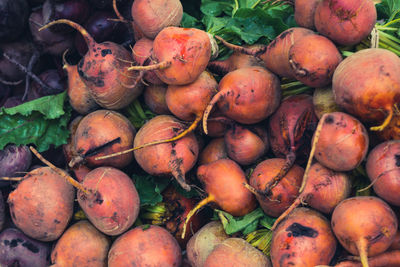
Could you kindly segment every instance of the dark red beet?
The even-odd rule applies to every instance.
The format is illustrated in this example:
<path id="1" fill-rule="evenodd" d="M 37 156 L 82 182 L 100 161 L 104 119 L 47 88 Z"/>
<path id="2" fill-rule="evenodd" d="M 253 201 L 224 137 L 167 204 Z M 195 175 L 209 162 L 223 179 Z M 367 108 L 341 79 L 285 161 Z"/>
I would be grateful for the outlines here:
<path id="1" fill-rule="evenodd" d="M 316 126 L 317 120 L 315 115 L 312 97 L 309 95 L 302 94 L 288 97 L 282 101 L 279 107 L 269 119 L 268 126 L 268 132 L 272 150 L 276 157 L 286 158 L 285 164 L 279 173 L 271 182 L 270 186 L 265 189 L 268 190 L 279 182 L 280 179 L 286 174 L 297 159 L 297 154 L 299 154 L 298 162 L 303 163 L 309 153 L 312 136 Z"/>

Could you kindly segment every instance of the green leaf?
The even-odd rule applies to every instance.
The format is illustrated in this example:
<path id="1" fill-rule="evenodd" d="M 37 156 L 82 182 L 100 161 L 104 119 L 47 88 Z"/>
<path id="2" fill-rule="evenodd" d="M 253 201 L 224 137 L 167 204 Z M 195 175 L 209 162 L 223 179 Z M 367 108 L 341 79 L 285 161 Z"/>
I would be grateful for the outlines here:
<path id="1" fill-rule="evenodd" d="M 218 216 L 220 219 L 225 231 L 228 235 L 233 234 L 239 232 L 245 229 L 247 233 L 254 231 L 254 223 L 256 226 L 255 225 L 256 229 L 258 224 L 260 218 L 261 218 L 265 215 L 261 208 L 259 208 L 244 216 L 240 217 L 235 217 L 226 212 L 225 212 L 221 210 L 214 210 L 217 212 Z"/>
<path id="2" fill-rule="evenodd" d="M 181 22 L 181 27 L 186 28 L 193 28 L 204 29 L 204 27 L 202 23 L 196 18 L 186 13 L 183 13 L 183 16 Z"/>
<path id="3" fill-rule="evenodd" d="M 64 92 L 56 95 L 52 95 L 39 98 L 22 104 L 15 107 L 9 108 L 1 108 L 0 115 L 5 114 L 11 115 L 20 114 L 25 116 L 29 116 L 33 111 L 37 111 L 43 115 L 44 115 L 44 119 L 53 119 L 58 118 L 65 113 L 63 109 L 65 100 L 67 95 L 67 91 Z"/>
<path id="4" fill-rule="evenodd" d="M 133 174 L 132 178 L 139 195 L 140 201 L 141 206 L 145 206 L 148 205 L 153 206 L 161 202 L 162 202 L 163 198 L 161 192 L 167 187 L 170 182 L 170 180 L 163 177 L 157 177 L 149 175 L 141 176 L 143 175 L 139 175 Z"/>
<path id="5" fill-rule="evenodd" d="M 200 9 L 201 10 L 203 14 L 216 17 L 217 16 L 224 14 L 231 16 L 233 11 L 235 7 L 235 1 L 229 0 L 202 0 L 202 3 Z"/>
<path id="6" fill-rule="evenodd" d="M 398 0 L 382 0 L 381 3 L 377 4 L 376 7 L 378 15 L 378 19 L 381 19 L 387 21 L 385 22 L 389 22 L 395 19 L 400 17 L 400 1 Z"/>
<path id="7" fill-rule="evenodd" d="M 68 104 L 64 109 L 64 104 L 66 96 L 66 92 L 57 95 L 47 96 L 28 102 L 12 108 L 0 108 L 0 149 L 3 149 L 7 144 L 26 145 L 31 144 L 36 145 L 37 150 L 40 152 L 47 150 L 51 144 L 57 147 L 61 145 L 66 144 L 69 136 L 68 124 L 71 114 L 72 109 Z"/>

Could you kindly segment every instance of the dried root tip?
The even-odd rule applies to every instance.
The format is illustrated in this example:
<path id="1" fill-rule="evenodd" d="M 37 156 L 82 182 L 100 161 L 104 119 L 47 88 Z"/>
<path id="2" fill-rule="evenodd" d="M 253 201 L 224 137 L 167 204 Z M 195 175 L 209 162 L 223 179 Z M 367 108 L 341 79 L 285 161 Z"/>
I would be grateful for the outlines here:
<path id="1" fill-rule="evenodd" d="M 164 61 L 156 64 L 144 66 L 132 66 L 128 68 L 129 71 L 133 70 L 144 71 L 148 71 L 155 70 L 164 69 L 170 66 L 173 63 L 170 61 Z"/>
<path id="2" fill-rule="evenodd" d="M 81 156 L 77 156 L 73 158 L 72 158 L 68 165 L 71 168 L 73 168 L 79 164 L 83 163 L 84 162 L 84 158 Z"/>
<path id="3" fill-rule="evenodd" d="M 312 145 L 309 157 L 306 168 L 304 173 L 302 182 L 301 186 L 299 190 L 299 193 L 303 192 L 304 189 L 308 179 L 308 175 L 311 165 L 315 152 L 316 146 L 318 142 L 319 137 L 322 130 L 322 128 L 326 118 L 330 113 L 327 113 L 323 115 L 319 121 L 316 129 L 314 133 L 314 135 Z"/>
<path id="4" fill-rule="evenodd" d="M 69 49 L 66 49 L 63 54 L 62 56 L 63 68 L 63 69 L 67 69 L 69 66 L 70 68 L 70 66 L 66 60 L 66 54 L 68 53 Z"/>
<path id="5" fill-rule="evenodd" d="M 31 146 L 29 148 L 36 157 L 49 167 L 55 172 L 59 175 L 66 179 L 68 182 L 86 195 L 91 195 L 91 194 L 85 187 L 68 175 L 62 170 L 58 168 L 54 165 L 45 159 L 36 149 Z"/>
<path id="6" fill-rule="evenodd" d="M 357 242 L 357 247 L 359 254 L 361 263 L 363 267 L 369 267 L 367 251 L 368 249 L 368 243 L 367 239 L 363 238 Z"/>
<path id="7" fill-rule="evenodd" d="M 394 113 L 394 108 L 391 107 L 389 110 L 389 114 L 388 115 L 385 119 L 382 124 L 378 126 L 370 127 L 370 130 L 373 131 L 381 131 L 385 129 L 389 124 L 393 117 Z"/>
<path id="8" fill-rule="evenodd" d="M 22 180 L 24 178 L 22 177 L 0 177 L 0 180 L 3 181 L 17 181 L 17 182 Z"/>
<path id="9" fill-rule="evenodd" d="M 296 159 L 296 156 L 294 152 L 292 151 L 286 155 L 286 159 L 284 164 L 282 168 L 281 168 L 279 172 L 272 180 L 268 182 L 264 190 L 264 194 L 267 195 L 268 195 L 273 188 L 284 178 L 289 171 L 293 165 Z"/>
<path id="10" fill-rule="evenodd" d="M 210 102 L 207 106 L 204 112 L 203 117 L 203 130 L 205 134 L 208 134 L 207 121 L 210 114 L 212 110 L 212 109 L 216 102 L 218 102 L 221 97 L 222 97 L 223 93 L 222 94 L 221 91 L 214 95 L 214 96 Z"/>
<path id="11" fill-rule="evenodd" d="M 274 223 L 272 227 L 271 226 L 271 231 L 274 231 L 280 222 L 282 221 L 296 208 L 304 201 L 306 197 L 302 196 L 300 196 L 296 198 L 296 199 L 289 208 L 284 211 L 277 219 Z"/>
<path id="12" fill-rule="evenodd" d="M 95 160 L 100 160 L 118 156 L 121 155 L 126 154 L 130 152 L 154 145 L 176 141 L 182 138 L 191 132 L 196 128 L 198 124 L 201 120 L 202 116 L 198 116 L 200 117 L 196 117 L 195 121 L 190 125 L 190 127 L 180 133 L 176 136 L 172 138 L 169 139 L 159 140 L 144 144 L 133 148 L 118 152 L 103 156 L 97 157 L 96 156 Z"/>
<path id="13" fill-rule="evenodd" d="M 215 197 L 213 195 L 209 195 L 209 196 L 201 201 L 190 211 L 186 217 L 182 232 L 181 238 L 184 239 L 186 235 L 187 227 L 188 223 L 193 215 L 201 208 L 209 203 L 213 202 L 215 201 Z"/>
<path id="14" fill-rule="evenodd" d="M 222 42 L 222 44 L 230 49 L 235 52 L 241 53 L 254 56 L 257 56 L 264 53 L 265 52 L 267 47 L 265 46 L 264 46 L 257 48 L 248 48 L 232 44 L 226 41 L 222 38 L 221 37 L 216 35 L 215 38 Z"/>
<path id="15" fill-rule="evenodd" d="M 39 29 L 38 31 L 41 31 L 52 26 L 56 24 L 66 24 L 70 26 L 80 32 L 85 40 L 86 43 L 88 47 L 92 47 L 96 42 L 95 41 L 89 33 L 80 25 L 70 20 L 64 19 L 61 19 L 54 21 L 47 24 L 40 28 Z"/>

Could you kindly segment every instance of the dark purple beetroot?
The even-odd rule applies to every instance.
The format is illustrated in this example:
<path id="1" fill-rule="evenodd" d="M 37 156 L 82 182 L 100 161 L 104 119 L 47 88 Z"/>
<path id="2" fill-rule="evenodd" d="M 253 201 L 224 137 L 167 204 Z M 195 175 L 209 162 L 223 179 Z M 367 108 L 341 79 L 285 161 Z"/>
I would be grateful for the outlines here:
<path id="1" fill-rule="evenodd" d="M 111 20 L 116 18 L 114 13 L 107 11 L 97 11 L 92 13 L 86 22 L 83 26 L 88 32 L 95 40 L 96 42 L 100 43 L 106 41 L 114 41 L 117 35 L 119 35 L 122 31 L 121 23 Z M 80 54 L 83 55 L 87 52 L 87 46 L 84 39 L 80 33 L 76 33 L 75 38 L 75 46 Z"/>
<path id="2" fill-rule="evenodd" d="M 0 190 L 0 231 L 2 230 L 5 220 L 5 206 L 2 192 Z"/>
<path id="3" fill-rule="evenodd" d="M 32 82 L 32 84 L 30 94 L 28 98 L 30 100 L 45 96 L 50 95 L 58 94 L 66 90 L 67 86 L 67 77 L 63 76 L 62 77 L 56 69 L 50 69 L 41 73 L 39 76 L 42 82 L 48 86 L 48 88 L 44 88 L 36 82 Z"/>
<path id="4" fill-rule="evenodd" d="M 26 73 L 20 70 L 15 64 L 11 63 L 7 58 L 3 56 L 3 53 L 7 54 L 11 58 L 15 60 L 24 66 L 27 66 L 34 52 L 34 47 L 33 43 L 25 39 L 23 39 L 10 43 L 6 43 L 0 44 L 0 78 L 5 81 L 13 82 L 17 82 L 26 78 Z"/>
<path id="5" fill-rule="evenodd" d="M 48 54 L 60 56 L 65 50 L 73 48 L 73 34 L 58 33 L 54 33 L 49 29 L 44 29 L 39 32 L 38 29 L 45 25 L 44 20 L 42 14 L 42 10 L 39 9 L 31 13 L 29 20 L 29 25 L 32 36 L 35 43 L 43 53 L 48 53 Z"/>
<path id="6" fill-rule="evenodd" d="M 32 158 L 32 154 L 27 146 L 18 146 L 9 144 L 2 150 L 0 150 L 0 177 L 6 177 L 19 176 L 21 177 L 25 175 L 23 172 L 27 171 L 31 164 Z M 10 182 L 0 181 L 0 187 L 10 184 L 8 183 Z"/>
<path id="7" fill-rule="evenodd" d="M 2 0 L 0 3 L 0 36 L 1 42 L 15 40 L 19 36 L 20 36 L 26 27 L 30 9 L 26 0 Z"/>
<path id="8" fill-rule="evenodd" d="M 73 0 L 59 1 L 57 2 L 53 0 L 46 0 L 43 5 L 42 12 L 43 19 L 45 24 L 55 20 L 62 19 L 67 19 L 71 20 L 80 24 L 84 23 L 89 16 L 90 7 L 86 0 Z M 73 30 L 70 27 L 63 25 L 58 25 L 50 29 L 54 32 L 69 32 Z"/>
<path id="9" fill-rule="evenodd" d="M 19 230 L 14 228 L 8 228 L 3 231 L 0 235 L 0 266 L 37 267 L 49 266 L 49 261 L 50 247 L 48 243 L 40 242 L 28 237 Z"/>

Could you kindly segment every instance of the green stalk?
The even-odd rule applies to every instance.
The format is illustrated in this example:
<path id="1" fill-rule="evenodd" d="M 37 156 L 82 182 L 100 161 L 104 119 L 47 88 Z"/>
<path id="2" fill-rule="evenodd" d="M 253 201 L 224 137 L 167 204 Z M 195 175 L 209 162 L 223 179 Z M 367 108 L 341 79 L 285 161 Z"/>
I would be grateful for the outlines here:
<path id="1" fill-rule="evenodd" d="M 286 89 L 290 88 L 298 86 L 304 86 L 304 84 L 299 81 L 292 81 L 294 82 L 290 82 L 281 84 L 282 91 L 283 90 L 288 90 Z"/>
<path id="2" fill-rule="evenodd" d="M 246 237 L 246 241 L 249 242 L 252 246 L 257 248 L 262 251 L 265 255 L 270 256 L 270 252 L 272 236 L 272 231 L 271 231 L 267 229 L 260 229 L 249 233 Z"/>
<path id="3" fill-rule="evenodd" d="M 144 112 L 138 99 L 135 99 L 133 102 L 134 107 L 141 119 L 146 120 L 147 118 Z"/>
<path id="4" fill-rule="evenodd" d="M 283 91 L 282 95 L 285 97 L 288 96 L 300 94 L 304 93 L 308 91 L 312 90 L 312 88 L 307 86 L 306 86 L 292 90 L 287 90 Z"/>

